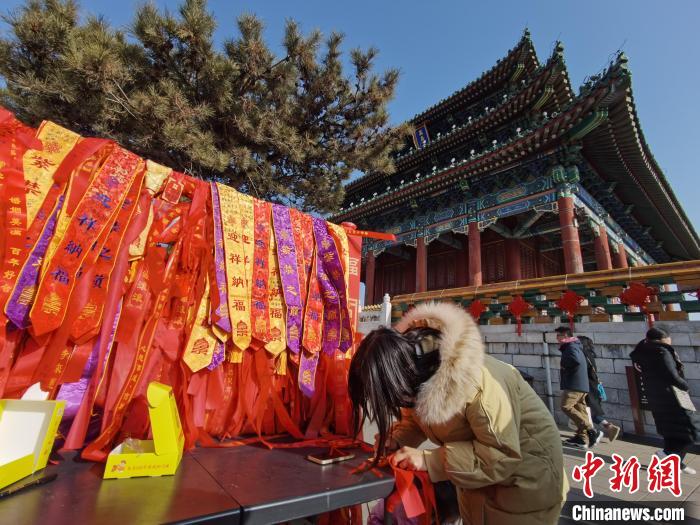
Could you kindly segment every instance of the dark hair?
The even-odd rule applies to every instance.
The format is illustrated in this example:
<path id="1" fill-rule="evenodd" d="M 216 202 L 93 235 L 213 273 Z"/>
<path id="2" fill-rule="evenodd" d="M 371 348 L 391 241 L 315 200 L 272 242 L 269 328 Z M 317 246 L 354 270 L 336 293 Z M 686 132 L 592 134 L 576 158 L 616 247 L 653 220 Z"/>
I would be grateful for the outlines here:
<path id="1" fill-rule="evenodd" d="M 379 328 L 369 333 L 363 340 L 352 359 L 349 370 L 348 383 L 349 396 L 352 403 L 354 432 L 355 437 L 359 434 L 366 419 L 377 423 L 379 438 L 373 465 L 386 453 L 386 441 L 389 435 L 392 422 L 401 418 L 401 408 L 411 408 L 420 385 L 432 375 L 439 365 L 439 351 L 423 353 L 420 340 L 427 336 L 439 337 L 440 331 L 429 328 L 418 328 L 402 334 L 392 328 Z"/>
<path id="2" fill-rule="evenodd" d="M 659 341 L 669 337 L 669 333 L 665 330 L 657 327 L 653 327 L 648 330 L 646 334 L 646 339 L 652 341 Z"/>
<path id="3" fill-rule="evenodd" d="M 570 327 L 566 326 L 561 326 L 557 328 L 556 327 L 555 332 L 562 335 L 566 337 L 572 337 L 573 334 Z"/>
<path id="4" fill-rule="evenodd" d="M 577 336 L 578 339 L 582 345 L 584 351 L 590 355 L 591 353 L 594 357 L 595 355 L 593 342 L 589 337 L 585 336 Z"/>

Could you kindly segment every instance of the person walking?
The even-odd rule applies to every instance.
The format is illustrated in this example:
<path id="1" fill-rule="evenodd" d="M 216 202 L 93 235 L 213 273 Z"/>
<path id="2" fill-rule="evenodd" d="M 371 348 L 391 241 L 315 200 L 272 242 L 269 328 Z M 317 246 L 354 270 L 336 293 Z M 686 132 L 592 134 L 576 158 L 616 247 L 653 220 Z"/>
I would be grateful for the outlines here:
<path id="1" fill-rule="evenodd" d="M 696 474 L 695 470 L 683 463 L 687 450 L 697 441 L 700 434 L 700 424 L 697 413 L 689 403 L 689 397 L 682 401 L 683 393 L 689 392 L 689 386 L 684 376 L 684 367 L 672 344 L 672 339 L 668 332 L 660 328 L 652 328 L 647 331 L 645 339 L 640 342 L 630 356 L 636 368 L 641 372 L 645 390 L 658 433 L 664 438 L 664 448 L 656 454 L 662 457 L 676 453 L 680 458 L 682 471 L 688 474 Z"/>
<path id="2" fill-rule="evenodd" d="M 594 428 L 587 413 L 586 396 L 589 392 L 589 387 L 586 362 L 581 343 L 578 338 L 574 337 L 571 329 L 567 326 L 561 326 L 555 330 L 561 354 L 560 370 L 561 406 L 563 411 L 576 427 L 576 432 L 574 436 L 565 441 L 566 445 L 582 448 L 592 448 L 599 442 L 604 434 Z"/>
<path id="3" fill-rule="evenodd" d="M 588 336 L 577 336 L 582 345 L 582 349 L 587 363 L 587 372 L 589 384 L 589 392 L 586 397 L 586 402 L 591 414 L 591 418 L 594 425 L 600 425 L 605 436 L 611 442 L 615 441 L 619 435 L 621 428 L 605 419 L 605 413 L 602 404 L 603 400 L 600 392 L 601 384 L 598 376 L 596 360 L 596 355 L 594 349 L 593 341 Z"/>
<path id="4" fill-rule="evenodd" d="M 427 472 L 432 482 L 448 481 L 456 488 L 461 518 L 466 524 L 551 525 L 557 524 L 568 490 L 560 435 L 553 418 L 542 401 L 513 366 L 486 355 L 479 329 L 468 312 L 453 303 L 423 303 L 407 313 L 394 329 L 380 328 L 367 334 L 351 360 L 348 382 L 356 433 L 360 431 L 366 418 L 377 423 L 378 432 L 375 461 L 396 450 L 389 458 L 396 467 Z M 427 439 L 438 445 L 437 449 L 421 451 L 417 448 Z"/>

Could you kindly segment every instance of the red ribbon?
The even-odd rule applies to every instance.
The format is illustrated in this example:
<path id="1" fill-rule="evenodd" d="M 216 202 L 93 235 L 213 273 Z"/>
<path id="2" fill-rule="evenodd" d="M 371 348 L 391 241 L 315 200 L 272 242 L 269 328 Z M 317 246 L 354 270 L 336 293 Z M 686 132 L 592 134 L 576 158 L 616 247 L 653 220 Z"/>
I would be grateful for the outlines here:
<path id="1" fill-rule="evenodd" d="M 390 462 L 396 483 L 395 491 L 387 498 L 386 509 L 390 512 L 394 512 L 398 504 L 402 504 L 407 517 L 412 518 L 421 517 L 421 524 L 430 525 L 432 516 L 436 519 L 435 523 L 440 523 L 437 511 L 434 489 L 427 472 L 423 471 L 412 471 L 399 468 Z M 420 485 L 419 489 L 416 483 Z"/>

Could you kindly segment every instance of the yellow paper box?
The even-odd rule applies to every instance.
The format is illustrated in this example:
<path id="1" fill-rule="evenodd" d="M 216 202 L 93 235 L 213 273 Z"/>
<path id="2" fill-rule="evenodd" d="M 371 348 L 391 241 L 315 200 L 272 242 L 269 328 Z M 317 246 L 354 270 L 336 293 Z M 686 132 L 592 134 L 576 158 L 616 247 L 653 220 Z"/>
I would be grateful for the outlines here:
<path id="1" fill-rule="evenodd" d="M 65 401 L 50 401 L 24 398 L 19 400 L 0 399 L 0 488 L 5 487 L 44 468 L 47 464 L 54 443 L 65 406 Z"/>
<path id="2" fill-rule="evenodd" d="M 171 387 L 155 382 L 151 382 L 148 387 L 147 398 L 149 406 L 149 414 L 153 436 L 153 440 L 131 440 L 123 442 L 109 453 L 103 479 L 171 475 L 175 473 L 182 457 L 184 442 L 184 437 L 176 403 Z"/>

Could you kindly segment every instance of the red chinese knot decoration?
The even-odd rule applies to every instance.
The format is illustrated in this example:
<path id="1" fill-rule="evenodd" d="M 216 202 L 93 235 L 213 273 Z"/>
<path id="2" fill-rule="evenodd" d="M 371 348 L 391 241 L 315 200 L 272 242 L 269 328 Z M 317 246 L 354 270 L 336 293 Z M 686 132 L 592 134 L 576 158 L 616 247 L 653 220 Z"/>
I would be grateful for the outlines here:
<path id="1" fill-rule="evenodd" d="M 622 303 L 631 306 L 637 306 L 646 315 L 649 326 L 653 327 L 653 316 L 647 312 L 647 305 L 650 301 L 650 297 L 657 294 L 657 290 L 642 283 L 637 282 L 633 282 L 621 293 L 619 297 Z"/>
<path id="2" fill-rule="evenodd" d="M 573 333 L 574 327 L 574 316 L 576 311 L 584 300 L 584 298 L 572 290 L 567 290 L 562 296 L 556 304 L 559 309 L 566 312 L 569 319 L 570 327 Z"/>
<path id="3" fill-rule="evenodd" d="M 530 304 L 524 300 L 522 296 L 518 295 L 508 306 L 509 311 L 515 318 L 517 322 L 517 332 L 520 337 L 522 334 L 522 315 L 531 308 Z"/>
<path id="4" fill-rule="evenodd" d="M 476 322 L 478 322 L 482 314 L 486 310 L 486 306 L 478 299 L 476 299 L 470 304 L 469 309 L 470 313 Z"/>

